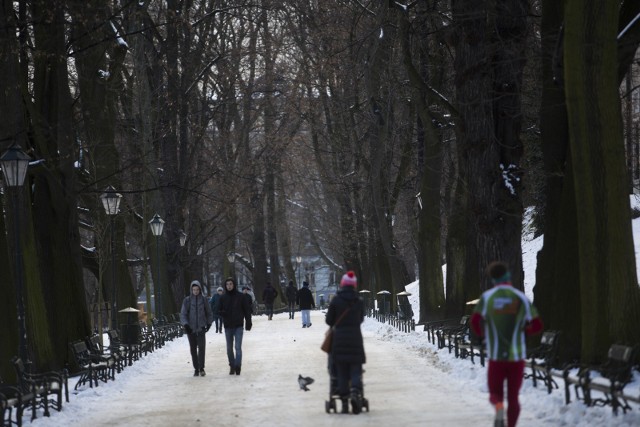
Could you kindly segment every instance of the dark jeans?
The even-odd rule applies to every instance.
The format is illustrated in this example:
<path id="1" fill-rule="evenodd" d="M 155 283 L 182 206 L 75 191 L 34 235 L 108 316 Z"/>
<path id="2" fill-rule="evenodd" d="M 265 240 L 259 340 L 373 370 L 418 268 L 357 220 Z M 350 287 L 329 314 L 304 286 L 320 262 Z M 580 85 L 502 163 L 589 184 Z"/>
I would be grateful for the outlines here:
<path id="1" fill-rule="evenodd" d="M 214 320 L 215 328 L 216 332 L 217 332 L 222 330 L 222 317 L 218 315 L 214 315 Z"/>
<path id="2" fill-rule="evenodd" d="M 266 302 L 265 304 L 265 308 L 267 316 L 270 318 L 273 316 L 274 304 L 273 302 L 270 303 Z"/>
<path id="3" fill-rule="evenodd" d="M 240 367 L 242 363 L 242 349 L 243 327 L 229 328 L 225 328 L 225 333 L 227 348 L 227 353 L 229 365 L 233 367 Z M 234 353 L 234 343 L 235 345 L 235 356 Z"/>
<path id="4" fill-rule="evenodd" d="M 294 318 L 295 308 L 295 303 L 293 302 L 289 302 L 288 305 L 288 309 L 291 320 L 292 319 Z"/>
<path id="5" fill-rule="evenodd" d="M 363 388 L 362 383 L 362 364 L 354 363 L 336 363 L 335 365 L 337 376 L 338 394 L 342 397 L 346 397 L 349 395 L 350 389 L 356 389 L 361 392 Z"/>
<path id="6" fill-rule="evenodd" d="M 205 360 L 206 336 L 205 331 L 200 331 L 202 332 L 187 334 L 189 342 L 190 348 L 190 352 L 192 357 L 192 361 L 194 369 L 199 371 L 204 369 Z"/>

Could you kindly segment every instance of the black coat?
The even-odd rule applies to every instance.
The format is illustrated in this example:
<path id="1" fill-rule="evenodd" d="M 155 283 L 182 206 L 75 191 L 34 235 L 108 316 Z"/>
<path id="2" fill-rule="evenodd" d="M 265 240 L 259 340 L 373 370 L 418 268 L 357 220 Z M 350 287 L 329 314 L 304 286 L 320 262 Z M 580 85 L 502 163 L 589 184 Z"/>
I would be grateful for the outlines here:
<path id="1" fill-rule="evenodd" d="M 267 285 L 263 291 L 262 297 L 263 301 L 263 303 L 268 304 L 273 304 L 274 301 L 278 294 L 278 293 L 274 287 L 270 285 Z"/>
<path id="2" fill-rule="evenodd" d="M 298 290 L 296 288 L 293 284 L 289 284 L 286 288 L 286 296 L 288 304 L 292 304 L 296 303 Z"/>
<path id="3" fill-rule="evenodd" d="M 251 317 L 252 311 L 251 302 L 251 298 L 240 292 L 235 289 L 227 292 L 221 296 L 218 302 L 218 314 L 222 317 L 225 328 L 231 328 L 242 327 L 245 321 L 247 330 L 251 329 L 252 323 Z"/>
<path id="4" fill-rule="evenodd" d="M 360 326 L 364 319 L 364 305 L 358 294 L 353 287 L 344 287 L 331 301 L 326 316 L 326 323 L 330 326 L 334 326 L 344 311 L 350 309 L 347 313 L 336 326 L 334 333 L 331 353 L 334 363 L 366 363 L 366 358 L 365 354 L 362 334 Z"/>
<path id="5" fill-rule="evenodd" d="M 308 286 L 303 286 L 303 288 L 299 290 L 297 296 L 296 301 L 299 306 L 301 310 L 310 310 L 311 308 L 315 308 L 315 303 L 313 295 Z"/>

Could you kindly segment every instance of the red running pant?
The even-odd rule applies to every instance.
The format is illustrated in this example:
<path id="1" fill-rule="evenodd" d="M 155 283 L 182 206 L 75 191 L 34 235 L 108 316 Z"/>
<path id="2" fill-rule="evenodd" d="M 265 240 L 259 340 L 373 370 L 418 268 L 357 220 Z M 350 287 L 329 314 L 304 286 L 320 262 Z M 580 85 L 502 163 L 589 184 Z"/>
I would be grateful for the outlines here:
<path id="1" fill-rule="evenodd" d="M 508 427 L 515 427 L 520 411 L 520 407 L 518 397 L 523 380 L 524 366 L 524 361 L 494 361 L 490 360 L 488 367 L 488 385 L 490 396 L 490 402 L 494 405 L 504 401 L 504 382 L 507 381 L 507 399 L 508 403 L 507 414 Z"/>

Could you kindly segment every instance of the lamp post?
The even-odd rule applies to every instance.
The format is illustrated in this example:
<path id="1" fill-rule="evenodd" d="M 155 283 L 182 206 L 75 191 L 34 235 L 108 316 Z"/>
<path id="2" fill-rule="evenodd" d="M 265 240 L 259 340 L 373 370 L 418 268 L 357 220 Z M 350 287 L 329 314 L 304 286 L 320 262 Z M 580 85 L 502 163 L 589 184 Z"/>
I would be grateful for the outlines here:
<path id="1" fill-rule="evenodd" d="M 159 320 L 162 314 L 162 289 L 160 276 L 159 237 L 162 235 L 164 223 L 164 220 L 156 213 L 152 219 L 149 222 L 152 234 L 156 237 L 156 247 L 157 269 L 157 282 L 154 287 L 156 290 L 157 297 L 156 304 L 156 316 Z"/>
<path id="2" fill-rule="evenodd" d="M 111 306 L 111 326 L 113 330 L 117 329 L 117 296 L 116 273 L 114 242 L 114 223 L 115 217 L 118 213 L 122 195 L 116 192 L 115 188 L 112 186 L 108 186 L 100 197 L 106 213 L 110 219 L 110 240 L 111 268 L 112 303 Z"/>
<path id="3" fill-rule="evenodd" d="M 19 232 L 19 204 L 18 200 L 19 191 L 23 186 L 30 158 L 21 148 L 18 144 L 14 143 L 0 157 L 0 163 L 4 177 L 6 186 L 11 187 L 14 214 L 15 262 L 15 273 L 17 310 L 19 330 L 19 353 L 21 358 L 24 363 L 28 363 L 28 353 L 24 298 L 24 290 L 22 266 Z"/>
<path id="4" fill-rule="evenodd" d="M 180 287 L 185 288 L 183 274 L 184 274 L 183 270 L 182 261 L 180 257 L 179 256 L 178 263 L 179 261 L 180 272 L 179 270 L 180 278 L 179 276 L 180 283 Z M 181 229 L 180 234 L 179 241 L 181 248 L 184 248 L 185 244 L 186 244 L 187 234 L 182 230 Z M 187 289 L 183 289 L 185 290 L 185 296 L 186 296 L 190 295 Z"/>
<path id="5" fill-rule="evenodd" d="M 302 257 L 298 255 L 297 257 L 296 255 L 297 269 L 297 288 L 299 289 L 301 288 L 300 277 L 300 271 L 301 267 Z"/>

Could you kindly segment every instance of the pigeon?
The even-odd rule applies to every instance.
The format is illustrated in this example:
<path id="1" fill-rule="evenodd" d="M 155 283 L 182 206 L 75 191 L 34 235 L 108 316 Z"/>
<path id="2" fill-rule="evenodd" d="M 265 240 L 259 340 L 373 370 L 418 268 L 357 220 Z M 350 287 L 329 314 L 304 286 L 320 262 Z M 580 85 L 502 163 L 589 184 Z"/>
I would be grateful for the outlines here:
<path id="1" fill-rule="evenodd" d="M 310 390 L 307 386 L 313 383 L 314 379 L 310 377 L 303 377 L 303 376 L 299 374 L 298 381 L 299 386 L 301 390 L 308 391 Z"/>

